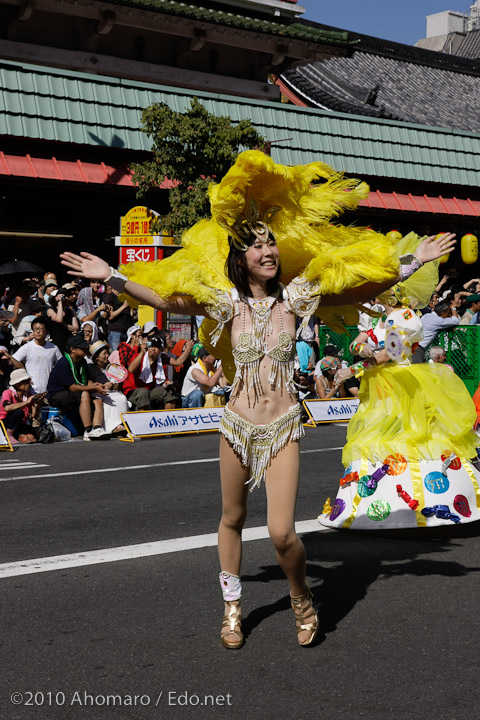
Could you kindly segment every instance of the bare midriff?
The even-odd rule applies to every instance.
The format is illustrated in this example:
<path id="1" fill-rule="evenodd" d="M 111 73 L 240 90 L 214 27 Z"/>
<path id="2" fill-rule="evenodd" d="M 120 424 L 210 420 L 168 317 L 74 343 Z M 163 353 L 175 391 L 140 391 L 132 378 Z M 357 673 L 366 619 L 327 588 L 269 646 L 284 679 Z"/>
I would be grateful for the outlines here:
<path id="1" fill-rule="evenodd" d="M 269 381 L 272 361 L 268 355 L 264 355 L 259 361 L 259 373 L 262 392 L 257 398 L 252 389 L 248 394 L 239 382 L 229 399 L 228 405 L 231 410 L 253 423 L 259 425 L 268 424 L 286 412 L 292 405 L 296 405 L 298 401 L 296 394 L 289 393 L 286 387 L 272 387 Z M 278 341 L 278 335 L 282 329 L 276 305 L 271 311 L 272 333 L 267 335 L 267 349 L 273 349 Z M 283 323 L 283 329 L 290 333 L 291 337 L 295 339 L 295 315 L 285 310 L 284 304 L 280 301 L 279 305 Z M 237 344 L 239 336 L 243 330 L 243 307 L 239 315 L 235 316 L 231 323 L 230 331 L 233 347 Z M 245 332 L 251 332 L 250 314 L 246 311 Z"/>

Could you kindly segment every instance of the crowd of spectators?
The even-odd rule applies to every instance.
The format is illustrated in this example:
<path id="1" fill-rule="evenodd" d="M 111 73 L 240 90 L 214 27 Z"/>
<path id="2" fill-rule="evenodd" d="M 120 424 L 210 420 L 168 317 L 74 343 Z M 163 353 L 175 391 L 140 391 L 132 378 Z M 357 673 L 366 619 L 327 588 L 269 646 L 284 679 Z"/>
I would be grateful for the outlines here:
<path id="1" fill-rule="evenodd" d="M 111 287 L 95 281 L 85 283 L 78 279 L 60 285 L 54 272 L 48 272 L 41 278 L 7 278 L 9 285 L 1 289 L 0 310 L 0 416 L 12 443 L 32 443 L 38 440 L 43 407 L 55 408 L 72 431 L 88 441 L 123 436 L 126 432 L 120 414 L 130 409 L 167 409 L 181 406 L 182 370 L 187 368 L 193 341 L 185 341 L 178 357 L 172 350 L 175 344 L 169 333 L 161 330 L 151 321 L 142 328 L 135 324 L 136 315 Z M 115 381 L 108 377 L 111 363 L 124 366 L 125 380 Z"/>
<path id="2" fill-rule="evenodd" d="M 138 326 L 136 314 L 107 283 L 106 287 L 97 281 L 83 282 L 79 279 L 60 285 L 54 272 L 48 272 L 41 278 L 10 280 L 9 286 L 2 288 L 0 302 L 0 416 L 12 442 L 37 442 L 43 406 L 55 406 L 85 440 L 108 439 L 126 434 L 120 415 L 128 410 L 166 409 L 221 405 L 228 397 L 229 388 L 219 361 L 197 342 L 185 339 L 176 342 L 169 332 L 159 329 L 153 320 Z M 314 317 L 297 339 L 295 378 L 300 400 L 317 398 L 326 399 L 358 396 L 359 379 L 353 377 L 344 383 L 337 380 L 347 366 L 334 344 L 320 349 L 319 320 Z M 433 345 L 439 332 L 461 325 L 480 325 L 480 279 L 473 279 L 460 286 L 444 275 L 423 314 L 424 338 L 415 351 L 414 362 L 424 362 L 427 348 L 432 362 L 445 362 L 445 349 Z M 121 366 L 125 377 L 109 379 L 108 369 L 111 363 Z M 363 320 L 359 318 L 359 330 L 364 333 Z M 381 306 L 372 301 L 373 308 L 379 310 Z"/>

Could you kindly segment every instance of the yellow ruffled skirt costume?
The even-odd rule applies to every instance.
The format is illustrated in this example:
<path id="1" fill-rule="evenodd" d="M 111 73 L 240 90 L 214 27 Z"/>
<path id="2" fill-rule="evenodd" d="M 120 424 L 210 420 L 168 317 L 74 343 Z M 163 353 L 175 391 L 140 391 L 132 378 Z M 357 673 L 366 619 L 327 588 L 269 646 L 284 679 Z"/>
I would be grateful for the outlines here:
<path id="1" fill-rule="evenodd" d="M 359 390 L 360 405 L 349 423 L 342 460 L 345 468 L 333 506 L 328 500 L 319 521 L 326 527 L 361 529 L 411 528 L 470 522 L 480 519 L 480 477 L 476 446 L 478 439 L 472 430 L 476 417 L 475 407 L 463 383 L 448 366 L 440 364 L 410 364 L 404 361 L 378 366 L 364 373 Z M 407 308 L 387 315 L 386 348 L 394 334 L 398 357 L 401 353 L 398 347 L 399 322 L 416 324 L 421 339 L 422 329 L 420 319 Z"/>

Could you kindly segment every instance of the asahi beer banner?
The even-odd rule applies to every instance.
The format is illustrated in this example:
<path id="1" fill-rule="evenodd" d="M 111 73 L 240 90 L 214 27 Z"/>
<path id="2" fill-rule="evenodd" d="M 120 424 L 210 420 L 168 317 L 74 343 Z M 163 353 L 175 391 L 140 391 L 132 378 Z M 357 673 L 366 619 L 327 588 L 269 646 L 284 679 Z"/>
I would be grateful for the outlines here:
<path id="1" fill-rule="evenodd" d="M 196 408 L 165 410 L 139 411 L 126 412 L 121 415 L 123 422 L 131 436 L 143 437 L 187 433 L 195 433 L 209 431 L 218 431 L 219 424 L 223 413 L 223 408 Z"/>
<path id="2" fill-rule="evenodd" d="M 359 402 L 358 398 L 346 398 L 322 400 L 321 399 L 313 400 L 305 400 L 303 404 L 310 417 L 315 423 L 338 422 L 348 422 L 350 418 L 354 415 L 358 408 Z"/>

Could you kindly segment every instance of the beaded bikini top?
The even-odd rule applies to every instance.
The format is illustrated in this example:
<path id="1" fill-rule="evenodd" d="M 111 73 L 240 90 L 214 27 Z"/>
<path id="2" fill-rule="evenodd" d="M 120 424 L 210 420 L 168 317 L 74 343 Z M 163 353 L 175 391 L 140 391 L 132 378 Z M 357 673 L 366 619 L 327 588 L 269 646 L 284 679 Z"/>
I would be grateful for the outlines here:
<path id="1" fill-rule="evenodd" d="M 295 350 L 295 341 L 284 328 L 281 310 L 278 300 L 278 295 L 260 300 L 249 298 L 241 298 L 237 290 L 233 288 L 230 292 L 217 291 L 218 303 L 207 308 L 208 315 L 219 323 L 211 335 L 212 346 L 216 344 L 226 324 L 242 313 L 242 331 L 239 336 L 238 342 L 232 349 L 236 370 L 231 392 L 239 385 L 245 389 L 249 397 L 252 391 L 255 401 L 264 393 L 259 376 L 260 361 L 266 354 L 272 362 L 268 381 L 273 388 L 285 387 L 289 393 L 295 393 L 296 389 L 293 381 Z M 300 277 L 295 279 L 286 287 L 281 286 L 280 290 L 286 310 L 304 318 L 296 334 L 301 331 L 317 308 L 320 300 L 319 282 L 311 283 Z M 281 327 L 276 344 L 272 349 L 267 347 L 267 336 L 273 333 L 271 314 L 276 306 Z M 247 305 L 250 309 L 251 321 L 251 332 L 246 331 L 246 321 Z"/>

